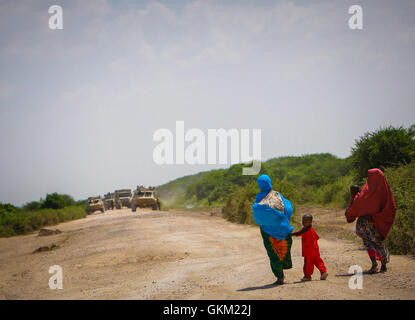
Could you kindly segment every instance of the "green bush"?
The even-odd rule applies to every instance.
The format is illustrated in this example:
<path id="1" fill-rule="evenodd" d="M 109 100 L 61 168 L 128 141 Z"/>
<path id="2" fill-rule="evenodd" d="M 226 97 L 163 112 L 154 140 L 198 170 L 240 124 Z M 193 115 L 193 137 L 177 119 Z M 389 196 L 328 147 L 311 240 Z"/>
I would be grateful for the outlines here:
<path id="1" fill-rule="evenodd" d="M 251 183 L 238 189 L 230 194 L 223 209 L 223 214 L 224 218 L 232 222 L 244 224 L 254 224 L 252 209 L 252 206 L 255 200 L 256 195 L 259 191 L 259 189 L 255 182 Z M 278 190 L 285 198 L 291 201 L 293 205 L 294 215 L 295 211 L 295 201 L 297 194 L 294 186 L 285 180 L 280 181 L 276 181 L 273 185 L 274 190 Z"/>
<path id="2" fill-rule="evenodd" d="M 355 145 L 352 149 L 352 162 L 353 166 L 356 171 L 356 183 L 367 177 L 367 173 L 368 169 L 375 168 L 384 169 L 390 167 L 396 167 L 411 163 L 415 157 L 415 124 L 407 129 L 402 127 L 396 128 L 392 127 L 382 128 L 376 131 L 366 133 L 356 141 Z"/>
<path id="3" fill-rule="evenodd" d="M 72 196 L 66 194 L 62 194 L 61 197 L 63 197 L 65 201 L 65 206 L 75 206 L 76 204 L 76 202 Z"/>
<path id="4" fill-rule="evenodd" d="M 253 223 L 252 211 L 251 207 L 255 199 L 255 197 L 258 192 L 258 188 L 254 182 L 250 184 L 245 186 L 238 189 L 230 194 L 227 199 L 226 204 L 223 209 L 223 215 L 228 221 L 244 224 L 249 224 Z"/>
<path id="5" fill-rule="evenodd" d="M 353 184 L 353 175 L 347 175 L 340 178 L 334 182 L 323 186 L 316 191 L 314 201 L 308 203 L 314 204 L 318 204 L 320 205 L 341 207 L 345 208 L 349 203 L 350 194 L 349 189 L 350 185 Z"/>
<path id="6" fill-rule="evenodd" d="M 385 174 L 390 185 L 396 202 L 397 211 L 396 215 L 395 222 L 387 238 L 387 245 L 391 252 L 397 254 L 410 254 L 415 255 L 415 183 L 415 163 L 411 163 L 411 164 L 397 168 L 386 169 Z"/>
<path id="7" fill-rule="evenodd" d="M 81 218 L 84 218 L 86 215 L 84 206 L 70 206 L 59 209 L 44 209 L 32 210 L 20 209 L 8 204 L 0 204 L 0 237 L 6 237 L 16 235 L 29 233 L 39 229 L 45 226 L 54 225 L 63 222 Z"/>
<path id="8" fill-rule="evenodd" d="M 26 203 L 23 207 L 24 210 L 32 211 L 34 210 L 38 210 L 42 208 L 42 203 L 37 201 L 33 201 Z"/>
<path id="9" fill-rule="evenodd" d="M 77 200 L 75 203 L 76 206 L 86 206 L 87 201 L 86 199 L 84 200 Z"/>
<path id="10" fill-rule="evenodd" d="M 42 208 L 59 209 L 64 208 L 67 204 L 67 200 L 64 196 L 57 193 L 53 193 L 51 194 L 47 194 L 46 198 L 42 205 Z"/>

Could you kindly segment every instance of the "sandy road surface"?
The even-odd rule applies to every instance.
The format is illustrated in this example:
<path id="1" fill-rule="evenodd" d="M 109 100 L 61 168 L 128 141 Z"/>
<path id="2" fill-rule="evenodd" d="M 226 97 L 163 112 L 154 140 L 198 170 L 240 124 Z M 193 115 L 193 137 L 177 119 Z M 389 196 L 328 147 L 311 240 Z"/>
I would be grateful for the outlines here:
<path id="1" fill-rule="evenodd" d="M 56 225 L 63 233 L 39 238 L 36 234 L 0 239 L 0 299 L 415 299 L 415 260 L 409 257 L 392 256 L 389 271 L 383 274 L 364 275 L 363 290 L 351 290 L 348 286 L 349 278 L 348 267 L 357 263 L 367 270 L 370 264 L 367 255 L 358 242 L 350 240 L 353 226 L 345 224 L 342 210 L 303 208 L 299 211 L 311 210 L 315 218 L 315 226 L 321 237 L 320 244 L 321 253 L 329 272 L 328 280 L 320 282 L 317 269 L 312 282 L 300 283 L 302 275 L 302 258 L 299 238 L 295 238 L 292 251 L 293 269 L 286 271 L 286 284 L 279 286 L 271 285 L 275 280 L 257 227 L 233 224 L 217 216 L 212 216 L 208 213 L 174 212 L 157 212 L 143 209 L 134 213 L 126 209 L 91 215 L 84 219 Z M 63 290 L 50 290 L 48 284 L 50 275 L 48 271 L 51 265 L 60 265 L 63 269 Z M 35 249 L 53 243 L 59 246 L 56 250 L 32 254 Z"/>

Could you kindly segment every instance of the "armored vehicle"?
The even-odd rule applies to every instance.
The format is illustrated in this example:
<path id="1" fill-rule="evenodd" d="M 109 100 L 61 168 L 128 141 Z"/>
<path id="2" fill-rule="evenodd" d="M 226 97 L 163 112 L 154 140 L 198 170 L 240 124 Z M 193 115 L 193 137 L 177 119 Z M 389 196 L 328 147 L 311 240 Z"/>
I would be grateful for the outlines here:
<path id="1" fill-rule="evenodd" d="M 131 207 L 133 212 L 135 212 L 137 207 L 143 208 L 146 207 L 150 207 L 154 210 L 160 210 L 160 202 L 155 192 L 154 187 L 145 188 L 144 186 L 138 186 L 134 193 L 132 200 Z"/>
<path id="2" fill-rule="evenodd" d="M 104 197 L 104 204 L 105 210 L 113 210 L 115 206 L 114 195 L 114 193 L 106 193 Z"/>
<path id="3" fill-rule="evenodd" d="M 123 206 L 126 207 L 131 208 L 131 204 L 132 194 L 131 189 L 123 189 L 119 190 L 116 190 L 114 193 L 115 206 L 117 209 L 121 209 Z"/>
<path id="4" fill-rule="evenodd" d="M 104 208 L 104 204 L 100 196 L 96 196 L 98 197 L 90 197 L 87 199 L 86 208 L 86 213 L 89 214 L 99 210 L 99 212 L 100 210 L 103 214 L 105 210 Z"/>

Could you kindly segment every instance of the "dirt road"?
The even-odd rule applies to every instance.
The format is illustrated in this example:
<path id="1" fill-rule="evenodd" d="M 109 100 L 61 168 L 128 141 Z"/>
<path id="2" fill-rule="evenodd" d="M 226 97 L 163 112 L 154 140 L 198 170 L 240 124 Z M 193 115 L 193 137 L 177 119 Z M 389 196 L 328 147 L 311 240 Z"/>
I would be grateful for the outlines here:
<path id="1" fill-rule="evenodd" d="M 342 210 L 307 208 L 301 208 L 300 211 L 312 211 L 315 218 L 314 225 L 321 238 L 319 242 L 322 256 L 328 269 L 329 279 L 321 282 L 316 269 L 313 281 L 305 283 L 300 282 L 302 275 L 302 263 L 300 239 L 295 237 L 292 251 L 293 269 L 286 270 L 286 284 L 279 286 L 271 285 L 275 280 L 257 227 L 234 224 L 210 213 L 174 212 L 157 212 L 143 209 L 134 213 L 126 209 L 91 215 L 84 219 L 61 224 L 55 227 L 61 230 L 62 234 L 40 237 L 36 234 L 0 239 L 0 299 L 415 299 L 415 259 L 402 256 L 392 256 L 389 271 L 383 274 L 364 275 L 363 290 L 351 290 L 348 285 L 350 277 L 348 270 L 351 265 L 360 265 L 366 271 L 370 264 L 366 253 L 361 247 L 360 242 L 353 240 L 353 225 L 345 224 Z M 63 290 L 51 290 L 48 285 L 50 275 L 48 271 L 51 265 L 60 265 L 63 270 Z M 54 244 L 59 246 L 56 250 L 32 253 L 36 248 Z"/>

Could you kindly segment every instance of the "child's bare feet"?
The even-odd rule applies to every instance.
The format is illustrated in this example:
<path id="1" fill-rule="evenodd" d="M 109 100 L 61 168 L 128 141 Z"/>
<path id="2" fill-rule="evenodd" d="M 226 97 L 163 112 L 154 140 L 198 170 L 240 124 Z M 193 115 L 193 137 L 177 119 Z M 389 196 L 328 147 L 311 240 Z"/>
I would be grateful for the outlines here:
<path id="1" fill-rule="evenodd" d="M 329 273 L 325 272 L 321 274 L 321 276 L 320 280 L 326 280 L 328 276 L 328 274 Z"/>
<path id="2" fill-rule="evenodd" d="M 300 280 L 304 282 L 307 281 L 311 281 L 312 280 L 311 276 L 310 278 L 304 277 Z"/>

